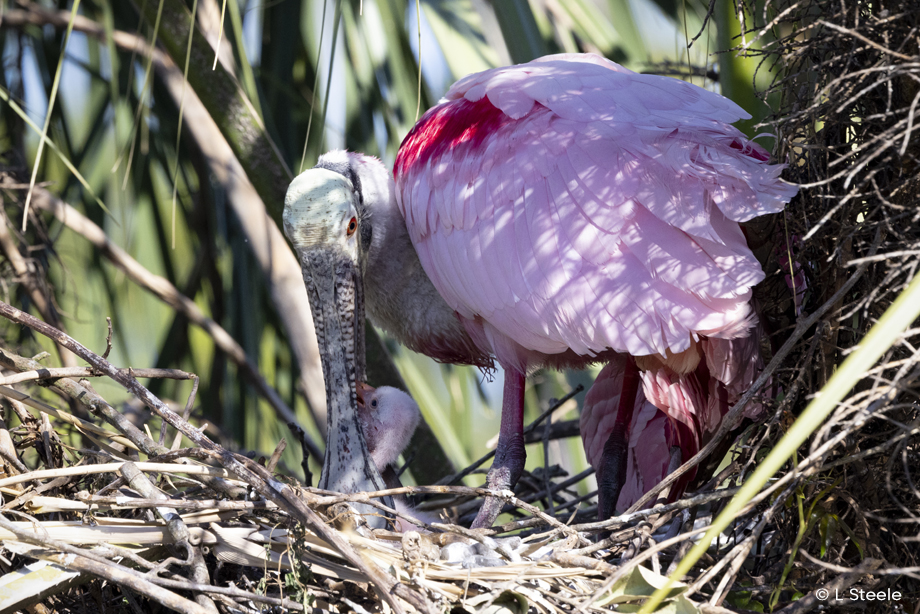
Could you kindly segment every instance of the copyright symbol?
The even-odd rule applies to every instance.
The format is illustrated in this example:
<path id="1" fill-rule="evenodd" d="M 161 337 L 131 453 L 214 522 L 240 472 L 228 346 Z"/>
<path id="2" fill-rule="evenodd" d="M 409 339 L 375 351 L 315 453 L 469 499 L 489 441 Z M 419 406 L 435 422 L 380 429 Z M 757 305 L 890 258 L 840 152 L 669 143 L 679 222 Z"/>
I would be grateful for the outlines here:
<path id="1" fill-rule="evenodd" d="M 829 595 L 829 591 L 823 588 L 816 590 L 815 595 L 819 601 L 823 601 L 828 599 Z"/>

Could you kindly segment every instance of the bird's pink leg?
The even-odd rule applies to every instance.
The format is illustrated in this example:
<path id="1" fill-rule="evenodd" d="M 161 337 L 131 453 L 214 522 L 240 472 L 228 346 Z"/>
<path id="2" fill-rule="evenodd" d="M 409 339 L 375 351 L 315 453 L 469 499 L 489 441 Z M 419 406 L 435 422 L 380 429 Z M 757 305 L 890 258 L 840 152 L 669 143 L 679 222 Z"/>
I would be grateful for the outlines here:
<path id="1" fill-rule="evenodd" d="M 502 412 L 499 436 L 496 449 L 496 454 L 487 478 L 487 488 L 497 490 L 509 489 L 515 485 L 523 470 L 526 458 L 523 433 L 524 391 L 524 374 L 512 369 L 505 369 Z M 475 520 L 472 524 L 472 528 L 489 528 L 501 511 L 503 500 L 493 497 L 487 497 Z"/>
<path id="2" fill-rule="evenodd" d="M 630 426 L 640 383 L 639 371 L 633 358 L 629 355 L 625 363 L 622 386 L 614 427 L 605 444 L 600 465 L 597 469 L 598 493 L 598 520 L 605 520 L 614 514 L 616 503 L 626 479 L 627 459 Z"/>

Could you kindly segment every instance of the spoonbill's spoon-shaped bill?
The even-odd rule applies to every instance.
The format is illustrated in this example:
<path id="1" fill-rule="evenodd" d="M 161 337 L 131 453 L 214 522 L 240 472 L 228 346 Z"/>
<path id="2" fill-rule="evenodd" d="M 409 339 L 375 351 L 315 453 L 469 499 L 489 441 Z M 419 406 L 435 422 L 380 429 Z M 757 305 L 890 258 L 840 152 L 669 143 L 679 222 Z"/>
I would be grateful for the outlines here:
<path id="1" fill-rule="evenodd" d="M 357 407 L 356 385 L 364 380 L 364 312 L 362 274 L 363 254 L 366 248 L 358 231 L 359 212 L 354 187 L 349 179 L 338 173 L 321 169 L 298 176 L 292 183 L 286 195 L 283 219 L 285 231 L 297 252 L 311 306 L 323 367 L 327 403 L 328 437 L 319 488 L 346 493 L 382 490 L 385 486 L 366 446 Z M 376 514 L 374 507 L 357 506 L 362 514 Z M 383 519 L 367 516 L 371 525 L 383 526 Z"/>

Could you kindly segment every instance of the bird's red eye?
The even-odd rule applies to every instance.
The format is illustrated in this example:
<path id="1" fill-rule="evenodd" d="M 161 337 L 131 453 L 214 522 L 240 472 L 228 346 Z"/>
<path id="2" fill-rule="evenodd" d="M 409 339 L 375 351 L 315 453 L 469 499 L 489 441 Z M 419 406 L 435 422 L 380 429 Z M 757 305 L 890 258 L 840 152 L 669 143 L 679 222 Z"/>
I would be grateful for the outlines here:
<path id="1" fill-rule="evenodd" d="M 349 237 L 353 235 L 357 229 L 357 221 L 355 217 L 352 217 L 347 227 L 346 234 Z"/>

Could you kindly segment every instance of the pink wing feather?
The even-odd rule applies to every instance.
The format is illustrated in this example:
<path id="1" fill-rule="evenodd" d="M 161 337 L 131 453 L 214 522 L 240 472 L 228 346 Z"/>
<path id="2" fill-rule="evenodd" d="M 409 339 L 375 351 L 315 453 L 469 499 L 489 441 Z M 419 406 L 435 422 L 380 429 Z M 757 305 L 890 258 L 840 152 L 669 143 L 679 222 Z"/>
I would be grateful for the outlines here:
<path id="1" fill-rule="evenodd" d="M 634 503 L 652 487 L 666 477 L 671 446 L 680 446 L 684 462 L 699 450 L 699 441 L 694 418 L 689 426 L 682 422 L 692 416 L 677 417 L 678 405 L 692 403 L 688 398 L 673 398 L 674 405 L 665 413 L 648 400 L 641 389 L 636 398 L 631 420 L 627 453 L 626 481 L 623 485 L 615 508 L 623 511 Z M 595 468 L 601 466 L 604 447 L 616 421 L 623 380 L 625 356 L 617 354 L 601 371 L 592 387 L 586 394 L 580 420 L 580 430 L 587 459 Z M 693 476 L 692 472 L 678 482 L 676 490 L 680 491 Z M 682 390 L 675 390 L 677 397 L 683 397 Z"/>
<path id="2" fill-rule="evenodd" d="M 698 335 L 730 338 L 745 335 L 751 324 L 750 288 L 763 278 L 762 270 L 746 244 L 738 223 L 782 208 L 797 189 L 779 179 L 782 165 L 767 165 L 768 154 L 729 124 L 749 115 L 726 98 L 676 79 L 638 74 L 594 55 L 564 55 L 471 75 L 457 82 L 438 106 L 428 111 L 401 145 L 394 171 L 399 206 L 425 271 L 483 350 L 492 351 L 503 365 L 525 369 L 542 355 L 571 351 L 588 357 L 609 349 L 637 355 L 684 351 Z"/>

